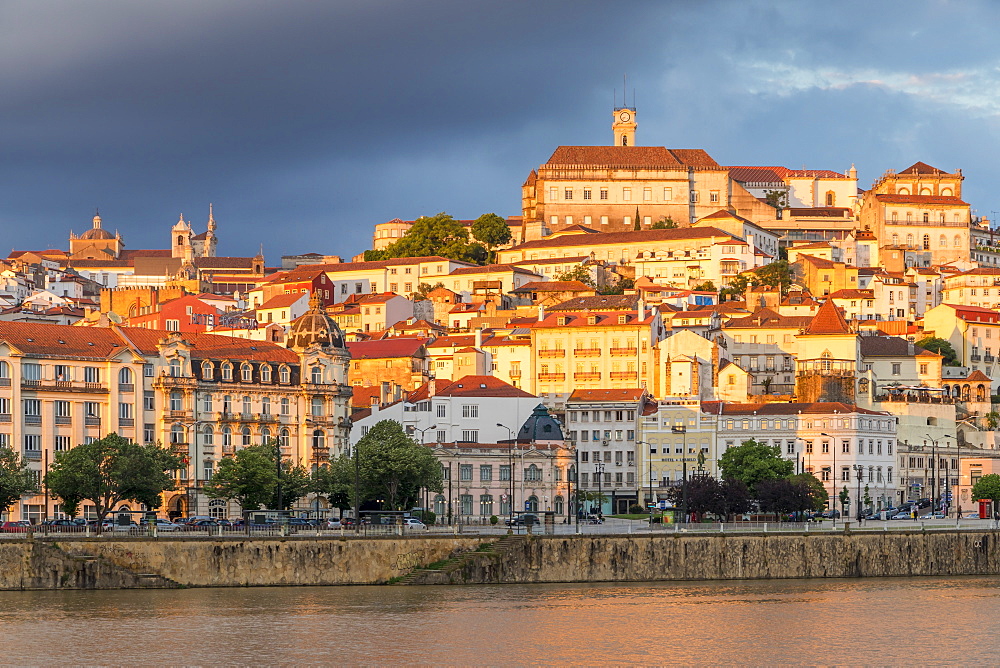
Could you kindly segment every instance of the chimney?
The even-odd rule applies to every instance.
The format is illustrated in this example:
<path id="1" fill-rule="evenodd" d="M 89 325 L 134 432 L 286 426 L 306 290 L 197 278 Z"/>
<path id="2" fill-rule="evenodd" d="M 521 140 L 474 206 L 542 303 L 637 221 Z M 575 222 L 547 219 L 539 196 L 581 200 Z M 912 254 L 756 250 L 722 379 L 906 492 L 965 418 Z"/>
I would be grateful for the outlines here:
<path id="1" fill-rule="evenodd" d="M 545 310 L 544 306 L 540 304 L 539 306 L 538 304 L 538 318 L 537 318 L 539 322 L 543 321 L 545 317 Z"/>
<path id="2" fill-rule="evenodd" d="M 637 303 L 637 308 L 639 322 L 645 319 L 645 306 L 644 301 L 641 297 Z"/>
<path id="3" fill-rule="evenodd" d="M 402 386 L 394 383 L 392 390 L 393 401 L 398 401 L 402 399 Z"/>
<path id="4" fill-rule="evenodd" d="M 481 349 L 482 345 L 482 329 L 478 328 L 475 333 L 475 349 Z"/>
<path id="5" fill-rule="evenodd" d="M 436 380 L 432 375 L 428 381 L 429 384 L 428 389 L 428 394 L 429 398 L 433 398 L 436 394 Z"/>
<path id="6" fill-rule="evenodd" d="M 384 404 L 388 403 L 389 397 L 389 381 L 383 381 L 380 385 L 380 404 L 384 405 Z"/>

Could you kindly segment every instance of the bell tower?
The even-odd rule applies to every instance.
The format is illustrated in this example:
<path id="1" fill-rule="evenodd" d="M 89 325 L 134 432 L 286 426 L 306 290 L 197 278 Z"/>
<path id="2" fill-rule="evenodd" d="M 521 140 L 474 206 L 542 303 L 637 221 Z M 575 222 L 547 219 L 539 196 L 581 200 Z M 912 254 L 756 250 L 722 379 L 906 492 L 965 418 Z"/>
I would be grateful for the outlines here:
<path id="1" fill-rule="evenodd" d="M 613 122 L 614 146 L 635 146 L 635 134 L 637 125 L 636 120 L 636 110 L 632 107 L 616 107 L 613 113 Z"/>

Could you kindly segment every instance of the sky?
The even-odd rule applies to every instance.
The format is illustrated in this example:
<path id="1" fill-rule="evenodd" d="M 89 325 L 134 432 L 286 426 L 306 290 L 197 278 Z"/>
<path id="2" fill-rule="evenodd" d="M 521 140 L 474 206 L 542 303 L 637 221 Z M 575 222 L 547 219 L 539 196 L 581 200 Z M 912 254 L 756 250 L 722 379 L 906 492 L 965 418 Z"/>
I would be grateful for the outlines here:
<path id="1" fill-rule="evenodd" d="M 637 145 L 704 149 L 723 165 L 767 165 L 845 171 L 856 164 L 862 188 L 890 169 L 901 170 L 918 161 L 965 174 L 964 195 L 976 214 L 995 218 L 1000 108 L 1000 3 L 971 0 L 845 1 L 544 1 L 393 0 L 337 1 L 172 0 L 168 2 L 5 0 L 0 5 L 0 230 L 9 249 L 68 248 L 68 231 L 83 232 L 98 207 L 106 228 L 122 232 L 127 248 L 169 248 L 169 229 L 181 214 L 202 232 L 213 202 L 221 255 L 254 255 L 262 245 L 269 265 L 278 265 L 281 255 L 314 252 L 349 257 L 371 246 L 372 225 L 395 218 L 411 219 L 444 211 L 462 220 L 488 212 L 520 216 L 520 184 L 561 145 L 610 145 L 611 119 L 627 74 L 628 103 L 637 105 Z"/>

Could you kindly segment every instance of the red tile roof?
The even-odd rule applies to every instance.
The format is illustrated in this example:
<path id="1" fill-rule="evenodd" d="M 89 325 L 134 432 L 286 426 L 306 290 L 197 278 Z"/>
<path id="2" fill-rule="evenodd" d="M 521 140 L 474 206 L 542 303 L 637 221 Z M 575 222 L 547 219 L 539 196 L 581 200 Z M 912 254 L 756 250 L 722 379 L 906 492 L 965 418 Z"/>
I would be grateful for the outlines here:
<path id="1" fill-rule="evenodd" d="M 742 403 L 702 402 L 702 410 L 713 414 L 730 415 L 762 415 L 767 416 L 776 415 L 817 414 L 827 415 L 836 413 L 840 414 L 853 413 L 888 416 L 888 413 L 874 411 L 862 408 L 855 405 L 838 402 L 790 403 Z M 721 403 L 721 414 L 718 408 Z"/>
<path id="2" fill-rule="evenodd" d="M 471 375 L 460 378 L 438 391 L 438 396 L 467 397 L 534 397 L 536 396 L 513 386 L 496 377 Z"/>
<path id="3" fill-rule="evenodd" d="M 348 342 L 347 346 L 353 359 L 376 359 L 389 358 L 412 357 L 419 353 L 427 340 L 423 338 L 393 337 L 387 339 L 368 341 Z"/>
<path id="4" fill-rule="evenodd" d="M 875 194 L 876 201 L 888 203 L 915 204 L 923 204 L 928 205 L 935 204 L 951 206 L 968 206 L 968 203 L 957 197 L 951 196 L 917 195 L 889 194 Z"/>
<path id="5" fill-rule="evenodd" d="M 851 329 L 844 317 L 841 309 L 837 307 L 832 299 L 827 299 L 819 308 L 816 314 L 812 317 L 811 321 L 805 329 L 804 333 L 808 335 L 827 335 L 850 334 L 852 333 Z"/>
<path id="6" fill-rule="evenodd" d="M 296 353 L 284 347 L 274 343 L 208 333 L 186 332 L 180 336 L 191 344 L 191 357 L 195 359 L 231 359 L 293 363 L 298 363 L 299 358 Z M 124 337 L 145 355 L 157 355 L 157 343 L 171 333 L 166 331 L 132 327 L 119 328 Z"/>
<path id="7" fill-rule="evenodd" d="M 539 248 L 584 246 L 589 247 L 613 244 L 637 244 L 661 241 L 686 241 L 698 239 L 733 239 L 732 235 L 722 230 L 708 226 L 673 229 L 641 230 L 635 231 L 601 233 L 594 235 L 571 235 L 560 237 L 550 237 L 526 242 L 506 250 L 523 250 Z M 523 259 L 520 264 L 531 262 Z M 559 258 L 564 261 L 570 258 Z"/>
<path id="8" fill-rule="evenodd" d="M 263 310 L 288 307 L 300 300 L 304 298 L 308 299 L 308 293 L 284 293 L 274 296 L 261 305 L 257 307 L 257 310 Z"/>
<path id="9" fill-rule="evenodd" d="M 574 390 L 567 400 L 567 403 L 572 402 L 612 402 L 639 401 L 646 394 L 646 390 L 642 388 L 628 388 L 626 389 L 582 389 Z"/>
<path id="10" fill-rule="evenodd" d="M 898 174 L 946 174 L 946 172 L 931 166 L 921 161 L 920 160 Z"/>

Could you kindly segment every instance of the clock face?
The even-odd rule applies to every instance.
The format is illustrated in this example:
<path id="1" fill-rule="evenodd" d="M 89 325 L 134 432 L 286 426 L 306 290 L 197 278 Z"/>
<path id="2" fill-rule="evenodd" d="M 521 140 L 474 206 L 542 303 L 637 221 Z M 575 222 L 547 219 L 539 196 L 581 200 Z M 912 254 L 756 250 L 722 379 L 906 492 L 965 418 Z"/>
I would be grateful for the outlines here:
<path id="1" fill-rule="evenodd" d="M 631 117 L 629 113 L 630 112 L 624 111 L 620 113 L 619 118 L 621 122 L 627 122 L 629 121 Z"/>

